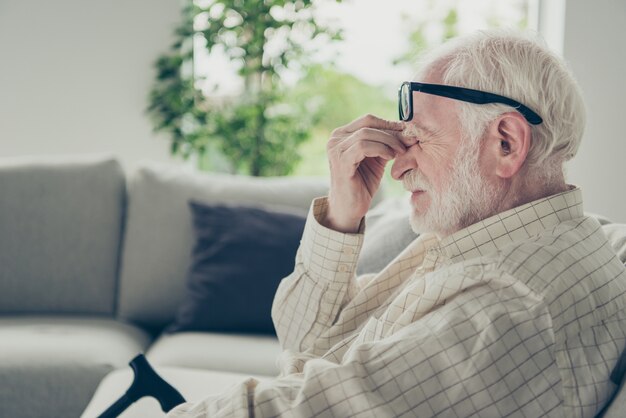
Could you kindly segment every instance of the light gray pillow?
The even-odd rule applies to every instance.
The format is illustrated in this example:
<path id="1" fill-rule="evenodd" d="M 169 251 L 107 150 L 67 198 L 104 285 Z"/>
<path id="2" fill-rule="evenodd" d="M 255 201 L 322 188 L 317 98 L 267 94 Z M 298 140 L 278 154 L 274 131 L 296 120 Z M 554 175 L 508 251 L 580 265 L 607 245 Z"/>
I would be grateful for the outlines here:
<path id="1" fill-rule="evenodd" d="M 129 176 L 127 220 L 120 279 L 119 316 L 125 319 L 158 331 L 173 320 L 178 307 L 183 298 L 185 287 L 185 279 L 191 260 L 192 251 L 195 240 L 188 200 L 196 200 L 211 204 L 223 203 L 244 205 L 293 207 L 302 210 L 308 209 L 313 198 L 327 194 L 328 180 L 324 178 L 296 178 L 292 177 L 258 178 L 220 174 L 201 173 L 152 163 L 141 165 Z"/>
<path id="2" fill-rule="evenodd" d="M 605 234 L 609 242 L 617 254 L 620 260 L 626 265 L 626 224 L 618 224 L 610 223 L 602 226 L 603 231 Z"/>
<path id="3" fill-rule="evenodd" d="M 408 196 L 392 197 L 385 199 L 374 208 L 369 211 L 366 217 L 366 230 L 363 245 L 357 266 L 357 274 L 376 273 L 380 271 L 411 243 L 418 235 L 412 229 L 409 222 L 410 208 Z"/>
<path id="4" fill-rule="evenodd" d="M 610 219 L 598 214 L 585 212 L 585 215 L 595 218 L 599 222 L 606 237 L 620 260 L 626 265 L 626 224 L 613 223 Z"/>

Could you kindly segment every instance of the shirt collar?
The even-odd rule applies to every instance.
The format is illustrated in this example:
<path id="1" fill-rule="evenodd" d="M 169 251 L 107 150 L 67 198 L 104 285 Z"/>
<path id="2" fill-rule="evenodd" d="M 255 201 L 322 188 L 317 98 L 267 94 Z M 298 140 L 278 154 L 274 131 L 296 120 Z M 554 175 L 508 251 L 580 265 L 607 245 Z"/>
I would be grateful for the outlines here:
<path id="1" fill-rule="evenodd" d="M 536 200 L 485 219 L 442 239 L 439 246 L 452 263 L 477 257 L 491 253 L 510 243 L 531 237 L 546 229 L 554 226 L 562 222 L 583 216 L 582 194 L 580 188 L 570 186 L 570 190 Z"/>

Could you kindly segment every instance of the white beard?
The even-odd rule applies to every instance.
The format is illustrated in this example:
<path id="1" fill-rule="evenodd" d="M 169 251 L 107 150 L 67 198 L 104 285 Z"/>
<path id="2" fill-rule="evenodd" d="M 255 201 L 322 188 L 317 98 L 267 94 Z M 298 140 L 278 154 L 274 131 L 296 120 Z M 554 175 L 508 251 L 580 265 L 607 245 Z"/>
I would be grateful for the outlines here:
<path id="1" fill-rule="evenodd" d="M 416 208 L 412 211 L 410 219 L 412 229 L 417 233 L 433 232 L 440 236 L 444 237 L 490 216 L 496 213 L 502 189 L 488 183 L 485 178 L 481 175 L 478 162 L 480 141 L 466 139 L 460 147 L 455 158 L 454 169 L 449 178 L 440 191 L 435 190 L 425 176 L 417 170 L 411 170 L 402 177 L 405 189 L 412 191 L 419 189 L 426 191 L 430 198 L 429 206 L 424 213 L 418 213 Z"/>

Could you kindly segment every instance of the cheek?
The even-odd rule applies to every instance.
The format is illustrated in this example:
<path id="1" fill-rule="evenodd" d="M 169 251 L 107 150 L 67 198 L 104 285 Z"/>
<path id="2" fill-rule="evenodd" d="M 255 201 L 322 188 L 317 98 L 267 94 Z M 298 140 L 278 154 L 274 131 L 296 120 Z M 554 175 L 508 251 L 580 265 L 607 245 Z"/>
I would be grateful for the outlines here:
<path id="1" fill-rule="evenodd" d="M 435 192 L 440 193 L 444 191 L 447 187 L 449 183 L 449 174 L 450 172 L 445 171 L 443 172 L 437 173 L 432 179 L 432 186 Z"/>
<path id="2" fill-rule="evenodd" d="M 432 188 L 438 192 L 445 190 L 450 180 L 455 169 L 454 158 L 449 155 L 433 155 L 432 153 L 426 157 L 428 158 L 423 158 L 419 167 L 420 169 L 427 178 Z"/>
<path id="3" fill-rule="evenodd" d="M 449 184 L 454 167 L 451 167 L 447 165 L 438 166 L 434 164 L 428 171 L 424 171 L 424 175 L 426 176 L 431 188 L 433 193 L 440 193 L 446 190 Z"/>
<path id="4" fill-rule="evenodd" d="M 481 176 L 486 179 L 492 181 L 490 182 L 495 182 L 498 178 L 494 169 L 492 168 L 497 167 L 498 160 L 493 155 L 483 152 L 482 151 L 478 159 L 478 170 Z"/>

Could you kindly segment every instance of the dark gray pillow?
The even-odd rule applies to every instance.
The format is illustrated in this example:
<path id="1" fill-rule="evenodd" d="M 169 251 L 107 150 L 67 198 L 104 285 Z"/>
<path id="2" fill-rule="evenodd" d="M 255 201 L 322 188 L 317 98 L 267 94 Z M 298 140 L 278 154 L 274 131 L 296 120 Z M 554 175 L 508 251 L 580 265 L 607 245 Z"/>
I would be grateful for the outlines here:
<path id="1" fill-rule="evenodd" d="M 190 205 L 196 238 L 191 264 L 186 281 L 186 293 L 173 324 L 167 328 L 167 332 L 196 331 L 212 331 L 246 333 L 275 333 L 270 314 L 274 295 L 280 281 L 294 270 L 296 252 L 300 242 L 306 218 L 296 214 L 270 211 L 255 207 L 235 207 L 220 205 L 209 206 L 191 200 Z"/>

